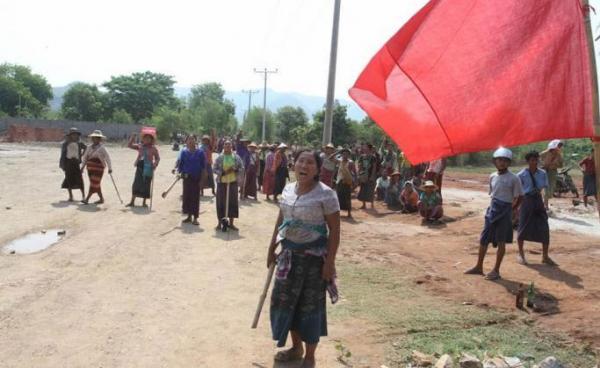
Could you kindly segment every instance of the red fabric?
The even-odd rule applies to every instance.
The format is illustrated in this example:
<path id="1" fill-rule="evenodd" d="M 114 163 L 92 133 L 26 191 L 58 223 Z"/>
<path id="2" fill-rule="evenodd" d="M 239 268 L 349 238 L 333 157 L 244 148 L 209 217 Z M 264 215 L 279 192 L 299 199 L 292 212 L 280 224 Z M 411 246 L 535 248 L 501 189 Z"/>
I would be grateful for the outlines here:
<path id="1" fill-rule="evenodd" d="M 559 138 L 593 137 L 591 78 L 583 11 L 579 0 L 513 0 L 491 1 L 463 0 L 432 0 L 395 34 L 374 57 L 348 93 L 400 147 L 412 164 L 459 154 Z"/>

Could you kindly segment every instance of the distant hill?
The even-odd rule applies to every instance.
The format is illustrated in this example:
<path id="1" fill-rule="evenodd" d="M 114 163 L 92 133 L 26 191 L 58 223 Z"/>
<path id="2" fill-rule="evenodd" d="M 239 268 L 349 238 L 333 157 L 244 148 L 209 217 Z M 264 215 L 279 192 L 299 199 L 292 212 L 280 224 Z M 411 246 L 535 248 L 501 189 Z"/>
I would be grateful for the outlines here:
<path id="1" fill-rule="evenodd" d="M 322 109 L 325 103 L 325 97 L 313 96 L 290 92 L 279 92 L 268 89 L 267 96 L 267 108 L 272 111 L 288 105 L 302 107 L 311 119 L 313 114 Z M 241 122 L 248 107 L 248 95 L 240 91 L 226 91 L 226 97 L 234 102 L 236 106 L 236 116 Z M 339 99 L 341 104 L 348 106 L 348 113 L 349 117 L 355 120 L 362 120 L 365 116 L 364 112 L 353 102 L 349 100 Z M 69 86 L 53 87 L 54 98 L 50 102 L 51 109 L 55 111 L 60 109 L 62 102 L 62 98 Z M 252 99 L 252 105 L 262 107 L 263 96 L 261 91 L 257 94 L 253 94 Z M 176 86 L 175 91 L 176 95 L 183 97 L 187 96 L 190 91 L 190 87 L 184 87 Z"/>

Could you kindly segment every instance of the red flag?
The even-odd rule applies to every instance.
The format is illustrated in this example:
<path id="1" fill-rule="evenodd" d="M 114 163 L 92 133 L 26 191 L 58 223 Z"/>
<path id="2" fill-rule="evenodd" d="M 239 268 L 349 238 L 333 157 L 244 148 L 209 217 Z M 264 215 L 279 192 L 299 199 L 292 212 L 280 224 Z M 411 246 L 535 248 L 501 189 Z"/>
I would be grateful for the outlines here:
<path id="1" fill-rule="evenodd" d="M 592 86 L 583 11 L 579 0 L 432 0 L 395 34 L 372 59 L 348 93 L 401 148 L 412 164 L 453 155 L 558 138 L 593 137 Z"/>

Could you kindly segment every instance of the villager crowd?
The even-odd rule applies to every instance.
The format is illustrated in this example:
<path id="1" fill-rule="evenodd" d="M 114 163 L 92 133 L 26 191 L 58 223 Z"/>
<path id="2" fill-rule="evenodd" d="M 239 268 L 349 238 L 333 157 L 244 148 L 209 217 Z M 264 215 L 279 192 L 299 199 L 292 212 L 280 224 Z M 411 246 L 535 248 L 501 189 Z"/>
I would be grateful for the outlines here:
<path id="1" fill-rule="evenodd" d="M 287 338 L 291 334 L 292 348 L 278 353 L 274 359 L 281 361 L 304 359 L 303 368 L 315 365 L 315 351 L 320 338 L 327 335 L 326 298 L 327 292 L 334 304 L 339 299 L 336 285 L 335 260 L 340 240 L 340 210 L 352 217 L 352 197 L 355 192 L 362 209 L 373 208 L 376 200 L 382 201 L 392 211 L 421 216 L 423 223 L 434 225 L 444 221 L 442 185 L 447 160 L 443 158 L 414 166 L 387 139 L 378 148 L 369 143 L 347 147 L 339 147 L 329 144 L 318 150 L 305 149 L 280 142 L 257 144 L 244 137 L 241 131 L 233 137 L 217 137 L 214 131 L 209 135 L 185 137 L 181 150 L 177 141 L 173 148 L 180 151 L 171 172 L 184 184 L 181 199 L 184 224 L 199 225 L 201 197 L 208 188 L 216 198 L 216 229 L 238 231 L 234 221 L 239 217 L 239 201 L 257 200 L 261 192 L 267 201 L 278 202 L 280 210 L 267 253 L 267 266 L 276 265 L 276 279 L 270 306 L 272 334 L 279 347 L 285 346 Z M 533 151 L 526 154 L 527 167 L 515 174 L 509 169 L 513 161 L 513 154 L 508 148 L 499 148 L 491 157 L 497 170 L 489 178 L 490 205 L 485 214 L 476 266 L 468 270 L 467 274 L 484 275 L 483 264 L 490 243 L 498 248 L 495 266 L 485 277 L 491 280 L 499 279 L 506 245 L 513 242 L 513 228 L 517 227 L 518 263 L 527 264 L 523 247 L 526 241 L 541 243 L 543 248 L 542 262 L 551 266 L 557 265 L 549 256 L 550 235 L 548 223 L 548 202 L 554 196 L 558 171 L 563 165 L 562 142 L 556 140 L 549 143 L 548 149 L 540 153 Z M 81 142 L 81 133 L 73 127 L 67 134 L 61 150 L 60 167 L 66 176 L 61 187 L 68 190 L 70 202 L 74 200 L 72 190 L 81 190 L 83 204 L 87 204 L 94 192 L 99 196 L 98 205 L 104 202 L 101 184 L 105 168 L 112 174 L 110 155 L 103 143 L 105 138 L 99 129 L 88 136 L 93 143 L 88 146 Z M 154 174 L 160 162 L 155 133 L 142 133 L 140 143 L 134 134 L 127 145 L 136 152 L 134 179 L 129 207 L 134 207 L 136 198 L 141 198 L 143 207 L 148 206 L 147 200 L 152 198 Z M 587 207 L 589 196 L 597 198 L 593 154 L 579 162 L 584 174 L 584 202 Z M 86 197 L 82 175 L 86 167 L 89 180 L 89 188 Z M 288 183 L 292 171 L 295 181 Z"/>

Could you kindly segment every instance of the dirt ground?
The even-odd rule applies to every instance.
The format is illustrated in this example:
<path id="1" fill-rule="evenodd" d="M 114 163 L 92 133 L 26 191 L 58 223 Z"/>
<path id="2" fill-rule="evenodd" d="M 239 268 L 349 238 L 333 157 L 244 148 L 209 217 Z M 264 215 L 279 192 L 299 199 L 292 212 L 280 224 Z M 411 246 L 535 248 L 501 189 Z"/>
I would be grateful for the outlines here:
<path id="1" fill-rule="evenodd" d="M 107 204 L 83 206 L 66 202 L 66 191 L 61 191 L 62 173 L 58 167 L 59 145 L 0 145 L 0 245 L 29 232 L 50 228 L 65 228 L 67 238 L 47 250 L 31 255 L 0 255 L 0 362 L 2 367 L 272 367 L 274 345 L 269 336 L 268 308 L 264 309 L 257 331 L 249 327 L 266 274 L 265 255 L 278 207 L 264 201 L 243 203 L 238 233 L 225 234 L 212 230 L 217 222 L 212 195 L 204 198 L 201 205 L 200 227 L 181 226 L 179 186 L 165 200 L 159 196 L 173 180 L 170 170 L 176 154 L 164 145 L 161 151 L 163 160 L 157 172 L 153 210 L 123 208 L 107 175 L 102 182 Z M 600 347 L 600 276 L 595 268 L 600 258 L 600 227 L 592 211 L 572 210 L 568 199 L 557 201 L 552 226 L 552 256 L 560 265 L 559 269 L 540 266 L 540 246 L 528 244 L 530 267 L 517 265 L 514 246 L 509 249 L 502 272 L 504 280 L 489 283 L 480 277 L 462 275 L 462 271 L 475 262 L 478 236 L 487 202 L 485 175 L 450 174 L 445 183 L 446 225 L 435 227 L 424 227 L 416 217 L 391 213 L 378 204 L 375 210 L 355 211 L 355 221 L 343 221 L 340 260 L 398 267 L 409 266 L 420 271 L 414 275 L 415 285 L 459 303 L 468 302 L 514 312 L 514 291 L 518 284 L 533 282 L 553 302 L 551 313 L 531 315 L 539 324 Z M 346 341 L 364 366 L 378 367 L 384 363 L 384 341 L 363 332 L 376 329 L 366 321 L 331 319 L 330 338 L 324 339 L 319 351 L 320 367 L 338 367 L 336 340 Z M 112 145 L 114 176 L 124 201 L 128 200 L 133 179 L 135 151 Z M 485 264 L 489 270 L 495 254 L 492 250 Z"/>

